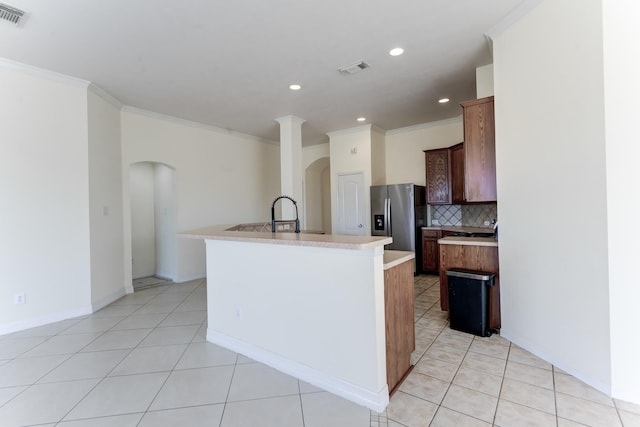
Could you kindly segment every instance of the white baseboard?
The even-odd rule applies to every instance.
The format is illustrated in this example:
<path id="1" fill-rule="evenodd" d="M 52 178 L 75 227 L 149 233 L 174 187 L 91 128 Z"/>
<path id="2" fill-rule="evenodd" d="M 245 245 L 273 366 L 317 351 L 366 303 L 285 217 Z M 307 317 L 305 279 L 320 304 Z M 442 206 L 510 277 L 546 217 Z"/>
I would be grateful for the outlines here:
<path id="1" fill-rule="evenodd" d="M 59 312 L 31 319 L 13 322 L 5 325 L 0 325 L 0 335 L 3 335 L 49 324 L 68 319 L 92 314 L 92 306 L 86 306 L 81 308 Z"/>
<path id="2" fill-rule="evenodd" d="M 206 278 L 206 275 L 198 274 L 197 275 L 181 277 L 176 278 L 175 283 L 182 283 L 191 281 L 195 280 L 204 279 Z"/>
<path id="3" fill-rule="evenodd" d="M 120 288 L 115 292 L 102 298 L 88 306 L 83 307 L 76 309 L 68 310 L 34 318 L 10 323 L 6 325 L 0 325 L 0 335 L 3 335 L 45 325 L 72 318 L 91 314 L 103 308 L 122 297 L 126 293 L 124 288 Z"/>
<path id="4" fill-rule="evenodd" d="M 386 383 L 382 390 L 375 392 L 326 374 L 310 367 L 290 360 L 254 345 L 220 333 L 216 331 L 207 329 L 207 340 L 221 346 L 241 354 L 308 383 L 368 408 L 377 412 L 383 412 L 389 402 L 389 392 Z"/>
<path id="5" fill-rule="evenodd" d="M 115 292 L 100 299 L 92 303 L 91 307 L 93 313 L 103 308 L 122 297 L 127 293 L 124 288 L 120 288 Z"/>

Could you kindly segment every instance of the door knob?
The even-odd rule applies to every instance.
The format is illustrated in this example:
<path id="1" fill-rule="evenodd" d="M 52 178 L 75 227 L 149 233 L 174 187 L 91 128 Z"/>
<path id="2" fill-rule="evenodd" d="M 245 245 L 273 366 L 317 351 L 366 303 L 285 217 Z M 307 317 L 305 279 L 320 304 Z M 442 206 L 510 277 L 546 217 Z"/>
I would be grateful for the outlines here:
<path id="1" fill-rule="evenodd" d="M 359 224 L 358 227 L 359 228 L 363 228 L 363 224 Z"/>

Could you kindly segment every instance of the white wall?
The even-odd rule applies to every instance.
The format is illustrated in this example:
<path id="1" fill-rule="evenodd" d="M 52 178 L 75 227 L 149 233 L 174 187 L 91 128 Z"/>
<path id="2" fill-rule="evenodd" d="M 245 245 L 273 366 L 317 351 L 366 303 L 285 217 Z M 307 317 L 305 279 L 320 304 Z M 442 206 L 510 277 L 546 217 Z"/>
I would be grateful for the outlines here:
<path id="1" fill-rule="evenodd" d="M 177 205 L 176 222 L 178 232 L 216 224 L 234 224 L 246 222 L 270 221 L 270 205 L 279 192 L 279 151 L 278 146 L 262 142 L 256 138 L 194 123 L 127 108 L 122 113 L 123 172 L 125 213 L 125 245 L 131 241 L 131 224 L 129 194 L 129 165 L 143 161 L 162 163 L 175 169 L 175 196 Z M 175 280 L 179 282 L 205 276 L 204 246 L 201 241 L 177 238 L 177 260 Z M 131 259 L 131 244 L 125 247 L 125 259 Z M 130 260 L 126 276 L 131 278 Z"/>
<path id="2" fill-rule="evenodd" d="M 87 128 L 87 83 L 51 74 L 28 70 L 3 60 L 0 64 L 0 116 L 2 120 L 2 137 L 0 141 L 0 208 L 2 215 L 0 227 L 0 334 L 89 312 L 91 303 L 89 217 L 89 204 Z M 26 305 L 14 305 L 14 293 L 26 293 Z"/>
<path id="3" fill-rule="evenodd" d="M 305 198 L 302 228 L 313 230 L 323 230 L 326 232 L 331 232 L 331 228 L 326 228 L 327 222 L 327 217 L 330 225 L 330 216 L 331 212 L 330 203 L 330 196 L 326 201 L 324 195 L 330 190 L 327 173 L 330 168 L 329 154 L 329 143 L 303 147 L 302 150 L 302 165 L 305 172 L 304 189 L 305 187 Z M 329 204 L 326 203 L 328 199 Z"/>
<path id="4" fill-rule="evenodd" d="M 154 164 L 154 217 L 156 244 L 156 276 L 173 280 L 176 280 L 177 261 L 176 214 L 177 210 L 176 197 L 176 188 L 173 169 L 162 164 Z"/>
<path id="5" fill-rule="evenodd" d="M 89 208 L 91 264 L 91 299 L 94 309 L 99 309 L 125 293 L 124 270 L 123 259 L 124 253 L 122 195 L 120 128 L 120 107 L 105 99 L 91 87 L 88 93 L 88 150 L 89 172 Z"/>
<path id="6" fill-rule="evenodd" d="M 382 185 L 386 184 L 386 155 L 385 132 L 374 126 L 371 131 L 371 160 L 372 180 L 371 185 Z"/>
<path id="7" fill-rule="evenodd" d="M 308 167 L 305 172 L 305 217 L 304 228 L 310 230 L 323 230 L 324 219 L 323 217 L 326 209 L 323 209 L 323 173 L 331 168 L 328 156 L 317 160 Z"/>
<path id="8" fill-rule="evenodd" d="M 332 228 L 331 205 L 332 207 L 331 192 L 331 169 L 332 168 L 328 167 L 323 170 L 321 176 L 322 196 L 322 219 L 323 217 L 322 230 L 326 233 L 331 233 Z"/>
<path id="9" fill-rule="evenodd" d="M 365 222 L 365 235 L 370 235 L 371 230 L 370 223 L 370 195 L 369 188 L 372 182 L 371 128 L 371 125 L 367 125 L 340 131 L 329 133 L 330 141 L 331 189 L 332 211 L 332 233 L 337 234 L 338 218 L 338 206 L 335 202 L 338 198 L 338 176 L 343 174 L 354 173 L 363 173 L 364 178 Z"/>
<path id="10" fill-rule="evenodd" d="M 448 147 L 463 141 L 463 129 L 462 116 L 458 118 L 429 123 L 421 125 L 387 131 L 386 136 L 386 184 L 413 183 L 420 185 L 425 185 L 426 177 L 424 154 L 424 150 Z"/>
<path id="11" fill-rule="evenodd" d="M 484 66 L 478 67 L 476 69 L 476 92 L 477 98 L 482 98 L 494 95 L 494 87 L 493 68 L 493 64 L 489 64 Z"/>
<path id="12" fill-rule="evenodd" d="M 149 162 L 142 162 L 130 165 L 129 178 L 131 223 L 132 275 L 133 279 L 152 276 L 156 271 L 156 247 L 154 185 L 154 164 Z"/>
<path id="13" fill-rule="evenodd" d="M 637 267 L 638 257 L 637 243 L 640 239 L 640 228 L 628 225 L 637 223 L 640 216 L 640 192 L 636 186 L 640 181 L 640 169 L 637 164 L 640 157 L 640 147 L 637 143 L 637 125 L 640 114 L 640 106 L 637 101 L 640 96 L 640 43 L 640 27 L 636 22 L 640 13 L 638 1 L 628 1 L 603 2 L 605 127 L 606 137 L 608 247 L 609 253 L 609 297 L 611 321 L 611 333 L 612 393 L 615 397 L 640 404 L 640 371 L 637 364 L 640 359 L 640 342 L 638 338 L 640 290 Z"/>
<path id="14" fill-rule="evenodd" d="M 506 338 L 603 391 L 609 392 L 611 373 L 607 218 L 606 157 L 603 99 L 602 24 L 601 1 L 585 2 L 577 0 L 546 0 L 494 39 L 494 52 L 498 212 L 500 220 L 500 253 L 502 333 Z"/>

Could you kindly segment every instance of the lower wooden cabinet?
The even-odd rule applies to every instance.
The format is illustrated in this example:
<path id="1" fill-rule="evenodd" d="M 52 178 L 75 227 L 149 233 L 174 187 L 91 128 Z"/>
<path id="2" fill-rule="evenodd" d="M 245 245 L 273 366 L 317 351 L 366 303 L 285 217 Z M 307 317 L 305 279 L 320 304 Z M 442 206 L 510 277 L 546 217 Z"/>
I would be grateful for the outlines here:
<path id="1" fill-rule="evenodd" d="M 422 229 L 422 272 L 439 272 L 439 258 L 438 245 L 437 241 L 442 237 L 442 232 L 439 230 L 426 230 Z"/>
<path id="2" fill-rule="evenodd" d="M 444 312 L 449 310 L 448 278 L 446 271 L 452 268 L 457 268 L 492 273 L 496 274 L 494 285 L 490 288 L 489 295 L 489 329 L 500 329 L 501 325 L 500 304 L 500 281 L 498 259 L 498 247 L 492 246 L 456 245 L 447 245 L 439 246 L 440 256 L 440 298 L 441 308 Z"/>
<path id="3" fill-rule="evenodd" d="M 386 355 L 387 381 L 390 394 L 397 387 L 411 366 L 411 353 L 415 350 L 414 285 L 414 262 L 410 260 L 384 271 Z"/>

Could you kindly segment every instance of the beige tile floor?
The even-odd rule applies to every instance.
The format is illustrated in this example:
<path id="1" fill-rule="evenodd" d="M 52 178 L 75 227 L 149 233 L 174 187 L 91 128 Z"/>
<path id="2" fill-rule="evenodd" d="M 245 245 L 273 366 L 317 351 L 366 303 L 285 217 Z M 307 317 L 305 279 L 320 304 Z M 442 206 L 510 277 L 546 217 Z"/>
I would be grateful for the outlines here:
<path id="1" fill-rule="evenodd" d="M 439 310 L 437 276 L 418 276 L 415 281 L 417 350 L 412 357 L 416 367 L 393 397 L 386 412 L 378 414 L 242 356 L 205 341 L 206 315 L 206 290 L 204 281 L 150 287 L 126 296 L 93 315 L 64 321 L 0 337 L 0 426 L 143 426 L 264 426 L 343 427 L 452 426 L 640 426 L 640 407 L 611 399 L 500 337 L 482 338 L 449 330 L 445 315 Z"/>

